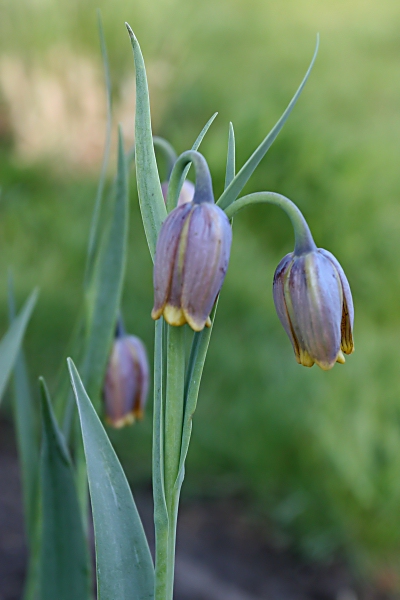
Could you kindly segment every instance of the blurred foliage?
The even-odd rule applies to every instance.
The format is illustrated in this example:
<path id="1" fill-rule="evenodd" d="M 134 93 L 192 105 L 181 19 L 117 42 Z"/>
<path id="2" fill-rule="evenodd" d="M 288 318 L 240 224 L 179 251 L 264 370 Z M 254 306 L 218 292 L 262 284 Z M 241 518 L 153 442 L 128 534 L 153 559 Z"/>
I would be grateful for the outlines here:
<path id="1" fill-rule="evenodd" d="M 379 571 L 400 567 L 400 462 L 399 301 L 400 177 L 398 151 L 400 132 L 399 24 L 400 4 L 394 0 L 341 0 L 326 4 L 315 0 L 247 1 L 140 0 L 127 4 L 117 0 L 55 2 L 51 0 L 3 2 L 0 26 L 0 52 L 20 55 L 28 63 L 37 60 L 55 45 L 66 46 L 100 64 L 94 8 L 101 5 L 116 97 L 125 78 L 132 77 L 133 61 L 123 21 L 129 21 L 141 44 L 148 67 L 156 133 L 169 139 L 179 152 L 189 148 L 214 109 L 221 112 L 202 146 L 213 173 L 216 194 L 223 189 L 228 120 L 235 124 L 239 167 L 280 115 L 300 81 L 310 60 L 317 30 L 321 35 L 320 53 L 311 78 L 288 123 L 245 190 L 274 190 L 289 196 L 304 211 L 318 244 L 333 252 L 344 268 L 352 286 L 356 311 L 356 353 L 329 373 L 299 367 L 273 309 L 271 286 L 274 269 L 284 254 L 292 250 L 292 234 L 286 216 L 273 207 L 253 207 L 235 218 L 233 253 L 220 304 L 195 420 L 184 493 L 208 495 L 232 494 L 247 498 L 253 511 L 270 515 L 294 543 L 310 556 L 322 559 L 344 551 L 355 564 Z M 7 267 L 13 266 L 19 298 L 38 283 L 42 294 L 26 340 L 33 377 L 42 374 L 52 383 L 81 300 L 84 258 L 95 189 L 95 178 L 47 164 L 22 165 L 12 150 L 12 139 L 6 136 L 0 158 L 1 312 L 5 324 Z M 128 330 L 144 338 L 151 352 L 153 342 L 151 266 L 138 213 L 136 194 L 132 190 L 130 249 L 123 309 Z M 151 415 L 142 424 L 113 436 L 132 480 L 150 480 Z"/>

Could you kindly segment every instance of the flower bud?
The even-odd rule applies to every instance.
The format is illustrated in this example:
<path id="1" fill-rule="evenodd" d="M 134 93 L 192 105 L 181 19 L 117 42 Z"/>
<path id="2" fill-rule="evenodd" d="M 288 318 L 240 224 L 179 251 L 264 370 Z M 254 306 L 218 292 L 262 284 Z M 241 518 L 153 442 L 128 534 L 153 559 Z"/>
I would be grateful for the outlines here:
<path id="1" fill-rule="evenodd" d="M 152 317 L 156 320 L 162 315 L 170 325 L 178 326 L 188 323 L 193 330 L 201 331 L 205 325 L 210 325 L 209 315 L 224 281 L 228 265 L 232 236 L 232 230 L 228 219 L 224 212 L 214 204 L 213 199 L 197 201 L 195 196 L 194 201 L 183 203 L 170 213 L 162 226 L 157 243 L 154 270 L 154 283 L 155 297 Z"/>
<path id="2" fill-rule="evenodd" d="M 185 180 L 181 189 L 178 200 L 177 207 L 187 202 L 191 202 L 193 199 L 195 191 L 195 187 L 193 183 L 189 180 Z M 168 181 L 161 183 L 162 194 L 163 193 L 165 203 L 167 199 L 168 187 Z"/>
<path id="3" fill-rule="evenodd" d="M 149 378 L 149 370 L 146 350 L 140 339 L 135 336 L 117 332 L 106 373 L 103 393 L 105 405 L 106 421 L 115 428 L 120 428 L 142 418 L 148 392 Z"/>
<path id="4" fill-rule="evenodd" d="M 330 370 L 336 362 L 345 363 L 344 353 L 349 354 L 354 351 L 353 334 L 354 308 L 349 284 L 341 266 L 331 253 L 323 249 L 316 249 L 300 255 L 292 253 L 285 256 L 276 269 L 273 285 L 274 303 L 280 320 L 293 346 L 296 358 L 300 364 L 310 367 L 315 363 L 324 370 Z"/>

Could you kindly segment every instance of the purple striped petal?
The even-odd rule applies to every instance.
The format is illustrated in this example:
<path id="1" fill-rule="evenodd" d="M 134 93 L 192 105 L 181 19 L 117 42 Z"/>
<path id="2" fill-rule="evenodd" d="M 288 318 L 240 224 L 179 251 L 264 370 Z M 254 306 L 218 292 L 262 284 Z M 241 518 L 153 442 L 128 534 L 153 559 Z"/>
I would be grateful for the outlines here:
<path id="1" fill-rule="evenodd" d="M 228 267 L 232 237 L 232 230 L 228 219 L 223 211 L 215 204 L 204 202 L 195 206 L 191 215 L 188 232 L 183 275 L 183 283 L 181 301 L 181 306 L 188 323 L 196 332 L 203 329 L 223 283 Z"/>
<path id="2" fill-rule="evenodd" d="M 154 306 L 152 312 L 152 319 L 158 319 L 162 314 L 170 295 L 176 256 L 181 237 L 181 233 L 186 219 L 192 208 L 191 203 L 187 203 L 171 211 L 161 228 L 157 242 L 155 258 L 153 278 L 154 288 Z M 176 280 L 175 285 L 174 292 L 177 297 L 176 302 L 180 302 L 180 290 L 176 291 Z M 178 308 L 181 305 L 177 304 Z"/>
<path id="3" fill-rule="evenodd" d="M 353 330 L 354 324 L 354 309 L 351 291 L 347 278 L 340 264 L 334 256 L 329 251 L 322 249 L 318 249 L 318 251 L 329 259 L 335 266 L 338 272 L 342 286 L 343 296 L 343 307 L 341 325 L 341 349 L 347 354 L 351 354 L 354 350 Z"/>
<path id="4" fill-rule="evenodd" d="M 341 341 L 341 326 L 343 299 L 342 288 L 338 272 L 332 261 L 321 253 L 317 251 L 297 257 L 294 261 L 285 285 L 285 294 L 289 315 L 300 349 L 304 349 L 311 358 L 322 368 L 326 370 L 332 368 L 339 356 Z"/>
<path id="5" fill-rule="evenodd" d="M 294 335 L 292 324 L 291 324 L 287 308 L 284 293 L 284 283 L 290 269 L 291 264 L 293 260 L 293 253 L 289 253 L 280 262 L 275 272 L 273 282 L 273 297 L 276 310 L 279 318 L 292 344 L 297 359 L 299 362 L 299 350 L 298 343 Z"/>

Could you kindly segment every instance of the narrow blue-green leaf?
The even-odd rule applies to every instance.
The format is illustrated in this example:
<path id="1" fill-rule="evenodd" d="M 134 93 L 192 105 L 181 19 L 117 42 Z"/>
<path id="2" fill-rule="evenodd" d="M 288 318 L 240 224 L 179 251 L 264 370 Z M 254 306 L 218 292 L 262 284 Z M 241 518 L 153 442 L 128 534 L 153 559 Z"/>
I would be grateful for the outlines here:
<path id="1" fill-rule="evenodd" d="M 73 361 L 68 358 L 68 365 L 79 413 L 86 459 L 95 533 L 98 600 L 147 600 L 154 597 L 154 571 L 151 556 L 142 524 L 123 470 L 104 429 L 85 390 Z"/>
<path id="2" fill-rule="evenodd" d="M 25 524 L 29 546 L 33 546 L 34 524 L 37 506 L 37 488 L 39 457 L 39 446 L 35 408 L 29 382 L 24 354 L 21 346 L 15 362 L 13 377 L 14 415 L 17 443 L 20 464 L 24 506 Z M 10 277 L 8 287 L 10 322 L 14 321 L 16 312 L 13 285 Z"/>
<path id="3" fill-rule="evenodd" d="M 196 409 L 201 380 L 216 313 L 218 305 L 219 296 L 210 315 L 211 323 L 211 327 L 205 328 L 200 332 L 194 333 L 185 379 L 185 388 L 184 397 L 185 401 L 182 431 L 182 438 L 178 476 L 175 485 L 176 491 L 179 491 L 184 478 L 185 468 L 185 462 L 189 447 L 192 429 L 192 421 L 193 415 Z"/>
<path id="4" fill-rule="evenodd" d="M 88 314 L 87 329 L 87 343 L 83 365 L 83 375 L 86 386 L 97 407 L 99 403 L 100 395 L 120 304 L 126 259 L 128 226 L 128 185 L 126 163 L 123 145 L 122 133 L 120 129 L 119 134 L 118 159 L 118 169 L 115 200 L 109 225 L 104 235 L 88 292 L 87 303 Z"/>
<path id="5" fill-rule="evenodd" d="M 178 476 L 175 485 L 176 491 L 178 494 L 184 478 L 185 468 L 185 463 L 189 447 L 192 429 L 192 423 L 193 415 L 196 409 L 201 380 L 209 344 L 219 301 L 219 295 L 210 316 L 212 324 L 211 328 L 205 328 L 200 332 L 194 334 L 185 377 L 184 406 L 184 415 L 182 431 L 182 440 L 179 467 Z M 230 123 L 229 130 L 225 185 L 225 190 L 235 176 L 235 140 L 233 124 Z"/>
<path id="6" fill-rule="evenodd" d="M 207 122 L 196 139 L 191 149 L 197 151 L 200 146 L 200 145 L 209 129 L 211 125 L 217 116 L 219 112 L 215 112 Z"/>
<path id="7" fill-rule="evenodd" d="M 29 297 L 24 306 L 7 331 L 0 343 L 0 402 L 16 359 L 19 352 L 26 328 L 30 318 L 37 299 L 38 293 L 36 289 Z"/>
<path id="8" fill-rule="evenodd" d="M 88 600 L 90 587 L 88 554 L 76 491 L 73 471 L 65 441 L 58 427 L 44 380 L 40 380 L 41 391 L 43 431 L 41 467 L 42 530 L 40 556 L 40 600 Z"/>
<path id="9" fill-rule="evenodd" d="M 274 127 L 237 174 L 222 194 L 217 203 L 223 209 L 227 208 L 238 196 L 256 168 L 278 135 L 287 120 L 299 97 L 309 77 L 317 55 L 319 42 L 318 36 L 315 51 L 309 67 L 300 85 L 285 111 Z"/>
<path id="10" fill-rule="evenodd" d="M 106 94 L 106 108 L 107 112 L 106 123 L 106 133 L 104 150 L 101 171 L 98 185 L 93 213 L 88 245 L 85 278 L 85 283 L 88 284 L 95 259 L 98 246 L 100 240 L 99 227 L 102 204 L 106 177 L 110 153 L 112 126 L 112 106 L 111 81 L 108 57 L 100 9 L 97 13 L 98 28 L 105 80 Z"/>
<path id="11" fill-rule="evenodd" d="M 219 113 L 217 112 L 212 115 L 212 116 L 207 122 L 196 139 L 191 149 L 197 151 L 201 144 L 203 140 L 211 125 Z M 179 189 L 181 189 L 186 178 L 189 170 L 192 164 L 188 164 L 182 174 L 179 185 Z"/>
<path id="12" fill-rule="evenodd" d="M 230 122 L 229 127 L 228 143 L 227 160 L 226 165 L 225 188 L 226 189 L 235 177 L 235 137 L 234 130 L 232 122 Z"/>
<path id="13" fill-rule="evenodd" d="M 158 172 L 154 148 L 151 124 L 150 103 L 145 65 L 139 44 L 130 26 L 126 23 L 133 50 L 136 73 L 136 102 L 135 125 L 135 155 L 138 195 L 145 232 L 151 256 L 154 260 L 156 244 L 160 228 L 167 215 Z"/>

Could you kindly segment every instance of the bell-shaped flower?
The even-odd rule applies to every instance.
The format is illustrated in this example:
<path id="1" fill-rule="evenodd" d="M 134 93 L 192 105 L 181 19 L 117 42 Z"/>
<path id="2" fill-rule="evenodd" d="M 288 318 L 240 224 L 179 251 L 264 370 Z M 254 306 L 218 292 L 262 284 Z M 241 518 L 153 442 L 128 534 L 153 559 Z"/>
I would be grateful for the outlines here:
<path id="1" fill-rule="evenodd" d="M 149 382 L 149 366 L 145 346 L 138 337 L 117 331 L 117 335 L 114 341 L 105 378 L 103 392 L 106 421 L 113 427 L 120 428 L 142 418 L 147 397 Z"/>
<path id="2" fill-rule="evenodd" d="M 194 331 L 201 331 L 205 325 L 210 325 L 209 315 L 222 286 L 228 267 L 232 237 L 232 230 L 227 216 L 214 202 L 208 168 L 203 173 L 204 179 L 198 181 L 199 177 L 196 175 L 195 195 L 192 201 L 183 203 L 171 211 L 161 228 L 156 247 L 154 271 L 154 305 L 151 316 L 156 320 L 162 315 L 170 325 L 181 326 L 187 322 Z"/>
<path id="3" fill-rule="evenodd" d="M 299 255 L 291 253 L 284 257 L 276 269 L 273 285 L 273 295 L 276 309 L 280 320 L 293 346 L 296 358 L 300 364 L 310 367 L 315 363 L 325 370 L 331 369 L 336 362 L 345 363 L 344 353 L 349 354 L 354 351 L 353 334 L 354 308 L 350 288 L 342 267 L 331 253 L 323 249 L 316 249 Z"/>

